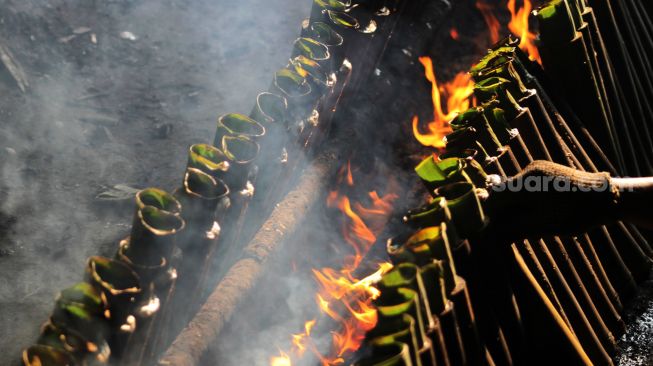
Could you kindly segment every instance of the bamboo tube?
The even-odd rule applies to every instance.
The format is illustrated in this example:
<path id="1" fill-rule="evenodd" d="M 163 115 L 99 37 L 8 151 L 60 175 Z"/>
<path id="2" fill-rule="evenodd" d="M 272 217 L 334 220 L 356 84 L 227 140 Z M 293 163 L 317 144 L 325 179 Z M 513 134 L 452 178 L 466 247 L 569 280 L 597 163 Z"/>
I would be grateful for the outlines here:
<path id="1" fill-rule="evenodd" d="M 33 345 L 23 351 L 22 358 L 24 366 L 40 366 L 44 365 L 53 366 L 67 366 L 74 365 L 74 359 L 70 354 L 65 351 L 48 346 L 40 345 Z"/>
<path id="2" fill-rule="evenodd" d="M 534 365 L 547 365 L 563 363 L 577 365 L 592 365 L 592 363 L 578 340 L 569 329 L 547 297 L 531 273 L 517 249 L 513 248 L 515 263 L 512 267 L 513 278 L 517 281 L 522 283 L 524 289 L 529 289 L 530 293 L 516 293 L 518 302 L 521 308 L 527 308 L 532 310 L 524 314 L 524 324 L 527 328 L 527 334 L 533 334 L 544 333 L 547 337 L 542 337 L 540 342 L 530 342 L 532 354 L 530 360 Z"/>
<path id="3" fill-rule="evenodd" d="M 534 265 L 539 268 L 540 268 L 540 272 L 543 273 L 543 272 L 537 260 L 534 256 L 531 255 L 530 258 L 531 256 L 534 260 L 533 264 L 531 265 Z M 512 158 L 509 162 L 508 160 L 507 164 L 514 164 L 515 163 L 513 159 Z M 554 297 L 552 298 L 556 298 L 555 293 L 553 292 L 549 295 L 552 296 Z M 558 309 L 560 309 L 561 311 L 562 308 L 559 304 Z M 548 283 L 548 279 L 544 279 L 546 280 L 544 281 Z M 507 156 L 507 154 L 502 154 L 503 156 Z M 506 164 L 506 163 L 504 163 L 505 166 Z"/>
<path id="4" fill-rule="evenodd" d="M 354 363 L 357 366 L 418 366 L 413 364 L 410 358 L 409 351 L 409 347 L 404 343 L 395 342 L 386 343 L 382 341 L 371 344 L 369 352 L 371 355 Z"/>
<path id="5" fill-rule="evenodd" d="M 82 282 L 61 291 L 57 298 L 54 310 L 48 323 L 43 326 L 38 343 L 64 350 L 71 353 L 78 361 L 89 360 L 105 363 L 108 359 L 111 352 L 106 340 L 110 334 L 108 324 L 111 314 L 104 294 L 88 283 Z"/>
<path id="6" fill-rule="evenodd" d="M 378 318 L 377 328 L 381 329 L 393 329 L 393 324 L 397 317 L 401 317 L 405 314 L 410 315 L 415 321 L 414 331 L 416 342 L 416 348 L 412 351 L 413 362 L 423 365 L 435 365 L 435 356 L 430 339 L 427 338 L 428 320 L 423 318 L 422 313 L 422 302 L 417 292 L 408 288 L 394 288 L 393 290 L 387 289 L 381 292 L 381 296 L 375 300 L 375 305 L 377 306 Z"/>
<path id="7" fill-rule="evenodd" d="M 408 356 L 413 364 L 418 365 L 423 365 L 418 353 L 420 347 L 416 335 L 418 331 L 415 319 L 408 314 L 404 314 L 396 316 L 382 316 L 381 319 L 383 319 L 373 330 L 369 332 L 367 336 L 372 338 L 371 344 L 378 343 L 400 342 L 408 346 Z"/>
<path id="8" fill-rule="evenodd" d="M 378 285 L 382 293 L 385 291 L 394 291 L 400 287 L 406 287 L 411 289 L 419 295 L 419 299 L 421 316 L 424 322 L 425 332 L 430 341 L 438 365 L 450 365 L 448 354 L 444 339 L 440 322 L 436 315 L 432 315 L 426 288 L 425 286 L 418 267 L 414 264 L 410 263 L 400 263 L 389 272 L 384 275 Z"/>
<path id="9" fill-rule="evenodd" d="M 440 261 L 437 261 L 420 268 L 420 275 L 426 291 L 426 295 L 431 313 L 439 319 L 440 325 L 442 332 L 444 344 L 449 361 L 452 366 L 457 365 L 466 365 L 469 357 L 471 361 L 472 355 L 468 357 L 465 353 L 465 349 L 457 319 L 453 302 L 447 298 L 446 289 L 442 275 L 442 267 L 446 265 Z"/>
<path id="10" fill-rule="evenodd" d="M 86 280 L 92 285 L 101 291 L 107 299 L 107 303 L 111 313 L 110 323 L 111 327 L 111 335 L 108 339 L 111 350 L 113 356 L 121 357 L 129 337 L 136 328 L 136 319 L 132 313 L 132 306 L 142 291 L 137 274 L 126 265 L 121 262 L 102 257 L 95 256 L 89 258 L 86 270 Z"/>

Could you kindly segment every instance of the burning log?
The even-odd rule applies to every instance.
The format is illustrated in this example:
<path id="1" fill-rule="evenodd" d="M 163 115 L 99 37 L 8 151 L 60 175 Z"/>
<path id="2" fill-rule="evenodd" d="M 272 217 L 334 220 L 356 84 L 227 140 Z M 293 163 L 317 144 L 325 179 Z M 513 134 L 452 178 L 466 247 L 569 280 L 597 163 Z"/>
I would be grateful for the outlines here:
<path id="1" fill-rule="evenodd" d="M 233 265 L 195 317 L 177 338 L 158 363 L 162 365 L 196 365 L 203 353 L 216 338 L 248 290 L 253 287 L 261 274 L 266 261 L 283 242 L 284 237 L 288 235 L 299 225 L 304 214 L 320 197 L 313 192 L 319 192 L 323 186 L 327 175 L 332 171 L 335 160 L 333 154 L 325 154 L 319 158 L 302 174 L 302 178 L 296 188 L 287 195 L 277 206 L 271 215 L 245 249 L 243 258 Z"/>

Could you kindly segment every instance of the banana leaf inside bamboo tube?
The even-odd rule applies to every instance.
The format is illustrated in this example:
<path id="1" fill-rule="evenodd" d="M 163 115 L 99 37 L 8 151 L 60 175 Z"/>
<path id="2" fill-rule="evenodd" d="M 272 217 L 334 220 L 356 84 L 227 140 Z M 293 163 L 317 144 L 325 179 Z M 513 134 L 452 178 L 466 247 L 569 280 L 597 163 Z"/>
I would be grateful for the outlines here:
<path id="1" fill-rule="evenodd" d="M 124 247 L 121 254 L 128 258 L 131 263 L 144 266 L 159 266 L 171 257 L 175 244 L 175 235 L 185 228 L 185 222 L 179 215 L 151 206 L 147 205 L 137 210 L 130 235 L 129 245 Z"/>
<path id="2" fill-rule="evenodd" d="M 63 350 L 71 354 L 79 364 L 86 364 L 95 365 L 106 364 L 109 359 L 110 353 L 110 349 L 104 338 L 93 342 L 88 340 L 80 333 L 69 328 L 56 326 L 49 321 L 42 327 L 40 336 L 37 342 L 37 344 Z"/>
<path id="3" fill-rule="evenodd" d="M 309 95 L 311 92 L 311 87 L 305 78 L 293 70 L 287 68 L 283 68 L 276 72 L 274 78 L 274 86 L 284 94 L 287 98 L 296 99 Z"/>
<path id="4" fill-rule="evenodd" d="M 224 177 L 224 181 L 231 192 L 237 192 L 246 188 L 252 163 L 259 154 L 260 148 L 259 144 L 247 136 L 237 135 L 227 135 L 222 138 L 221 144 L 222 150 L 229 160 L 231 165 L 229 174 Z"/>
<path id="5" fill-rule="evenodd" d="M 429 341 L 425 339 L 421 333 L 419 322 L 410 312 L 410 310 L 403 304 L 399 303 L 377 307 L 378 321 L 374 329 L 367 333 L 367 338 L 372 339 L 372 343 L 379 342 L 387 343 L 390 342 L 402 342 L 408 346 L 411 362 L 417 365 L 423 365 L 420 351 Z"/>
<path id="6" fill-rule="evenodd" d="M 311 38 L 318 41 L 328 47 L 330 55 L 330 70 L 338 70 L 344 61 L 345 48 L 342 46 L 344 42 L 344 38 L 335 30 L 333 25 L 330 25 L 323 21 L 315 21 L 305 20 L 302 25 L 302 36 Z"/>
<path id="7" fill-rule="evenodd" d="M 111 318 L 111 313 L 108 307 L 106 296 L 99 290 L 86 282 L 82 282 L 61 291 L 58 296 L 49 323 L 44 326 L 39 343 L 53 346 L 57 345 L 76 355 L 96 354 L 98 360 L 106 360 L 110 352 L 105 340 L 109 335 L 108 323 Z"/>
<path id="8" fill-rule="evenodd" d="M 388 291 L 395 291 L 399 288 L 404 287 L 412 289 L 418 293 L 421 316 L 425 329 L 426 335 L 429 339 L 435 355 L 437 364 L 447 365 L 450 363 L 440 324 L 439 319 L 431 314 L 430 307 L 428 301 L 427 290 L 423 283 L 419 269 L 414 263 L 400 263 L 394 267 L 391 271 L 385 274 L 377 285 L 381 292 Z"/>
<path id="9" fill-rule="evenodd" d="M 301 37 L 296 39 L 293 45 L 292 57 L 303 56 L 306 58 L 311 59 L 315 61 L 322 61 L 330 59 L 330 55 L 328 47 L 322 43 L 314 39 L 306 37 Z"/>
<path id="10" fill-rule="evenodd" d="M 473 184 L 465 182 L 459 182 L 446 185 L 439 188 L 434 192 L 445 200 L 443 201 L 451 212 L 451 216 L 457 233 L 463 237 L 468 237 L 484 228 L 488 223 L 488 219 L 485 214 L 478 198 L 476 189 Z"/>
<path id="11" fill-rule="evenodd" d="M 261 124 L 249 117 L 242 114 L 234 113 L 229 113 L 223 115 L 218 118 L 217 128 L 213 143 L 214 146 L 221 146 L 224 136 L 235 135 L 245 136 L 253 140 L 255 140 L 265 135 L 266 130 Z"/>
<path id="12" fill-rule="evenodd" d="M 23 364 L 26 366 L 71 366 L 76 365 L 76 363 L 73 356 L 64 350 L 44 345 L 34 345 L 24 350 L 22 356 Z"/>
<path id="13" fill-rule="evenodd" d="M 200 170 L 216 179 L 222 179 L 229 172 L 230 164 L 228 157 L 218 148 L 214 146 L 206 144 L 194 144 L 189 149 L 189 156 L 187 164 L 187 168 L 192 168 Z"/>
<path id="14" fill-rule="evenodd" d="M 408 344 L 397 342 L 387 342 L 386 339 L 382 339 L 371 343 L 368 350 L 370 355 L 354 363 L 355 366 L 418 366 L 417 364 L 413 364 L 411 360 L 409 348 Z"/>
<path id="15" fill-rule="evenodd" d="M 86 275 L 87 281 L 101 291 L 106 297 L 111 314 L 110 322 L 112 330 L 112 334 L 109 342 L 113 355 L 121 356 L 129 337 L 136 328 L 136 319 L 132 312 L 135 303 L 142 290 L 140 286 L 140 281 L 137 274 L 125 264 L 119 261 L 112 260 L 104 257 L 95 256 L 89 258 L 86 270 Z"/>
<path id="16" fill-rule="evenodd" d="M 381 329 L 392 330 L 392 324 L 396 322 L 398 317 L 408 314 L 415 320 L 415 336 L 418 348 L 414 350 L 414 356 L 421 360 L 421 364 L 432 365 L 435 361 L 435 357 L 433 347 L 427 335 L 428 327 L 428 320 L 423 317 L 422 307 L 418 292 L 411 289 L 402 287 L 396 288 L 388 287 L 375 302 L 377 306 L 378 321 L 376 329 Z"/>

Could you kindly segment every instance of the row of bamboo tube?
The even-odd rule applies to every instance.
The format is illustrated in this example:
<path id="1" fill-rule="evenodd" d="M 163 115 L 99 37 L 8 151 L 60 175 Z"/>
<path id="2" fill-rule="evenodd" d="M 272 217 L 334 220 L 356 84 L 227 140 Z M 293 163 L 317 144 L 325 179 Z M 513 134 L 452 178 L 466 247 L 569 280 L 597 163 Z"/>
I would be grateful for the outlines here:
<path id="1" fill-rule="evenodd" d="M 121 242 L 114 258 L 95 256 L 88 259 L 84 281 L 59 292 L 53 312 L 36 344 L 24 350 L 22 360 L 25 365 L 89 365 L 115 363 L 132 365 L 151 364 L 185 324 L 203 299 L 211 278 L 216 255 L 238 250 L 240 244 L 255 228 L 243 228 L 246 220 L 261 220 L 293 182 L 293 177 L 305 155 L 326 136 L 333 114 L 345 87 L 352 82 L 352 67 L 362 66 L 370 57 L 355 48 L 363 46 L 378 53 L 369 46 L 370 40 L 382 30 L 388 32 L 402 2 L 380 0 L 351 4 L 338 1 L 315 0 L 310 18 L 302 24 L 301 36 L 295 41 L 291 58 L 287 66 L 276 72 L 269 91 L 258 94 L 254 108 L 249 115 L 231 113 L 220 116 L 212 144 L 200 143 L 189 147 L 188 161 L 181 187 L 171 194 L 157 188 L 148 188 L 137 193 L 131 234 Z M 257 209 L 247 212 L 250 204 Z"/>

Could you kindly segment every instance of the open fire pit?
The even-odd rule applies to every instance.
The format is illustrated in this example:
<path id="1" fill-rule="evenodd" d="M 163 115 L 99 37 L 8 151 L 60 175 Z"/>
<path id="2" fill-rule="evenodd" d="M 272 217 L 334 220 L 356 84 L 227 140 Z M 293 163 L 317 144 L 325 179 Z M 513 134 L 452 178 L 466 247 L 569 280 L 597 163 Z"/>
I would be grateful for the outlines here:
<path id="1" fill-rule="evenodd" d="M 315 0 L 293 45 L 288 64 L 272 74 L 269 88 L 257 94 L 251 111 L 219 115 L 214 134 L 190 146 L 182 160 L 187 163 L 174 190 L 150 188 L 135 191 L 131 228 L 108 255 L 89 257 L 79 282 L 61 291 L 37 338 L 21 354 L 24 365 L 350 365 L 456 366 L 461 365 L 626 365 L 619 340 L 636 322 L 628 309 L 639 291 L 648 287 L 653 259 L 653 216 L 649 208 L 653 198 L 653 111 L 646 102 L 653 94 L 653 71 L 648 60 L 653 51 L 651 13 L 644 0 L 467 1 Z M 30 87 L 13 56 L 5 51 L 5 69 L 21 90 Z M 639 361 L 651 360 L 650 350 Z"/>

